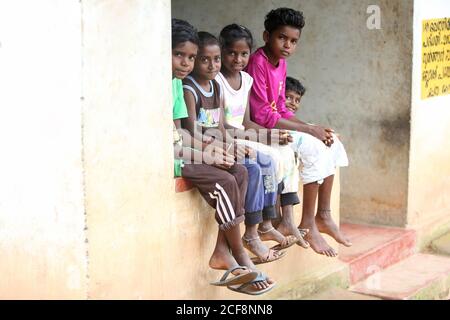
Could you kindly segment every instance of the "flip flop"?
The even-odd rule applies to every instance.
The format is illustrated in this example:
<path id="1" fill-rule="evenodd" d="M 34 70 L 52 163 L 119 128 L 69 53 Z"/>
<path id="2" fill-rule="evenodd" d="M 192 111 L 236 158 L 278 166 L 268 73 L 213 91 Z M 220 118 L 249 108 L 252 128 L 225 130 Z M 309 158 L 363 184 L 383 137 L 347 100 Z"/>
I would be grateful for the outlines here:
<path id="1" fill-rule="evenodd" d="M 310 247 L 310 244 L 304 239 L 305 235 L 309 232 L 309 229 L 296 228 L 299 230 L 301 239 L 299 238 L 298 237 L 297 245 L 298 245 L 306 249 Z M 302 241 L 306 244 L 304 245 L 302 245 L 301 241 L 299 240 L 304 240 Z"/>
<path id="2" fill-rule="evenodd" d="M 289 235 L 285 237 L 285 239 L 284 243 L 278 244 L 270 248 L 277 251 L 279 250 L 286 249 L 290 247 L 295 244 L 298 240 L 295 236 Z"/>
<path id="3" fill-rule="evenodd" d="M 249 270 L 250 269 L 244 266 L 237 266 L 231 268 L 226 271 L 220 279 L 219 281 L 210 283 L 211 285 L 218 286 L 223 286 L 236 285 L 246 283 L 253 280 L 258 277 L 259 273 L 255 271 L 251 271 L 247 273 L 243 274 L 241 274 L 231 277 L 229 277 L 229 275 L 233 275 L 232 272 L 239 269 L 245 270 Z"/>
<path id="4" fill-rule="evenodd" d="M 275 261 L 280 259 L 286 255 L 286 251 L 278 251 L 271 249 L 269 249 L 269 251 L 266 257 L 262 257 L 256 256 L 258 257 L 252 257 L 251 260 L 255 265 L 267 263 Z M 277 253 L 277 255 L 274 254 Z"/>
<path id="5" fill-rule="evenodd" d="M 309 231 L 309 229 L 296 228 L 299 230 L 299 231 L 302 237 L 304 237 Z"/>
<path id="6" fill-rule="evenodd" d="M 227 288 L 233 291 L 240 293 L 251 295 L 260 295 L 265 293 L 271 290 L 275 287 L 275 283 L 269 285 L 267 288 L 259 290 L 255 290 L 253 286 L 253 283 L 260 281 L 262 281 L 267 280 L 267 276 L 266 276 L 261 272 L 260 272 L 257 277 L 253 280 L 244 284 L 235 286 L 227 286 Z"/>
<path id="7" fill-rule="evenodd" d="M 273 247 L 270 248 L 276 251 L 289 248 L 297 242 L 297 238 L 295 236 L 289 235 L 288 236 L 284 236 L 284 240 L 283 242 L 273 246 Z M 277 230 L 273 227 L 269 229 L 270 230 L 262 231 L 258 230 L 258 234 L 262 235 L 270 232 L 274 230 Z"/>

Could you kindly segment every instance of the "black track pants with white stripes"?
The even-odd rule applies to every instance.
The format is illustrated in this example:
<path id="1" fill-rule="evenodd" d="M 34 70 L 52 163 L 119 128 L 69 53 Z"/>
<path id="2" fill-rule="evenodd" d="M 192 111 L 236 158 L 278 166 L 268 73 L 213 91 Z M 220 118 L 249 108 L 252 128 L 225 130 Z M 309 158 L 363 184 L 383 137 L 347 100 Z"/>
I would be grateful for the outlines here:
<path id="1" fill-rule="evenodd" d="M 216 209 L 215 217 L 221 230 L 226 230 L 241 223 L 244 219 L 244 206 L 248 182 L 248 176 L 246 168 L 242 165 L 236 164 L 228 170 L 224 170 L 205 164 L 185 164 L 182 170 L 182 177 L 190 181 L 198 189 L 202 196 L 208 203 L 211 206 Z"/>

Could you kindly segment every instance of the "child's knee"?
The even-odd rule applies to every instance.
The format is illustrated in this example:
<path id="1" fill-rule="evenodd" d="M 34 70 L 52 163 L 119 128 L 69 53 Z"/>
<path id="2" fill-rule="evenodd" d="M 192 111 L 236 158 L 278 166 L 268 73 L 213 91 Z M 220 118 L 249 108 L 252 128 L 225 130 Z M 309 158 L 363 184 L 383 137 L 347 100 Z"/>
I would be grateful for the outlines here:
<path id="1" fill-rule="evenodd" d="M 231 188 L 232 190 L 235 186 L 237 189 L 236 181 L 235 177 L 231 174 L 226 174 L 222 176 L 218 182 L 221 185 L 225 188 L 227 189 Z"/>
<path id="2" fill-rule="evenodd" d="M 269 154 L 265 154 L 260 152 L 258 152 L 257 157 L 258 163 L 262 168 L 275 167 L 275 160 Z"/>
<path id="3" fill-rule="evenodd" d="M 248 172 L 247 168 L 242 165 L 235 165 L 234 172 L 236 173 L 233 175 L 237 178 L 241 179 L 243 181 L 248 181 Z"/>
<path id="4" fill-rule="evenodd" d="M 256 163 L 249 163 L 251 164 L 246 164 L 246 167 L 248 175 L 248 179 L 252 180 L 261 176 L 261 167 Z"/>

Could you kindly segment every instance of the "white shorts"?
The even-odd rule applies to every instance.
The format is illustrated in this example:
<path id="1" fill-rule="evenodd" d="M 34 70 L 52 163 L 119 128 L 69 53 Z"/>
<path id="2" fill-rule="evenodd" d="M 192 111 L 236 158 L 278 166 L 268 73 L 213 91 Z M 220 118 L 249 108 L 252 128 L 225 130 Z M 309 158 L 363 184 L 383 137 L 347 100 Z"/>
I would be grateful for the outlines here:
<path id="1" fill-rule="evenodd" d="M 273 160 L 275 165 L 276 171 L 276 179 L 278 184 L 283 182 L 284 187 L 281 194 L 296 192 L 298 192 L 299 178 L 297 171 L 297 167 L 294 153 L 291 147 L 287 145 L 281 146 L 280 145 L 270 146 L 257 142 L 245 140 L 237 140 L 238 144 L 246 145 L 262 153 L 269 155 Z"/>
<path id="2" fill-rule="evenodd" d="M 326 177 L 334 175 L 337 167 L 343 167 L 348 166 L 348 159 L 347 154 L 343 145 L 336 135 L 333 134 L 334 143 L 329 148 L 321 141 L 313 136 L 312 135 L 300 132 L 291 132 L 294 139 L 293 143 L 290 144 L 292 149 L 297 153 L 300 163 L 299 170 L 303 185 L 314 182 L 321 184 Z"/>

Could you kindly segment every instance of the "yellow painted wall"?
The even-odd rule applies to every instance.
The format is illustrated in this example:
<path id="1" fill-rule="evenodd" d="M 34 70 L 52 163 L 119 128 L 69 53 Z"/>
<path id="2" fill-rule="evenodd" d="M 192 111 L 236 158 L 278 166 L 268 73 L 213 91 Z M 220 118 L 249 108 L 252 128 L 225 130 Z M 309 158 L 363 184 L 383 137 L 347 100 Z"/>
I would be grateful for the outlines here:
<path id="1" fill-rule="evenodd" d="M 423 50 L 422 46 L 423 40 L 422 25 L 424 20 L 450 17 L 450 7 L 446 0 L 436 0 L 426 1 L 416 0 L 414 14 L 414 46 L 411 130 L 411 144 L 409 174 L 408 215 L 408 226 L 419 231 L 419 244 L 424 245 L 431 240 L 449 229 L 450 225 L 450 139 L 450 95 L 444 95 L 421 100 L 423 61 Z M 447 46 L 450 51 L 450 45 Z"/>

